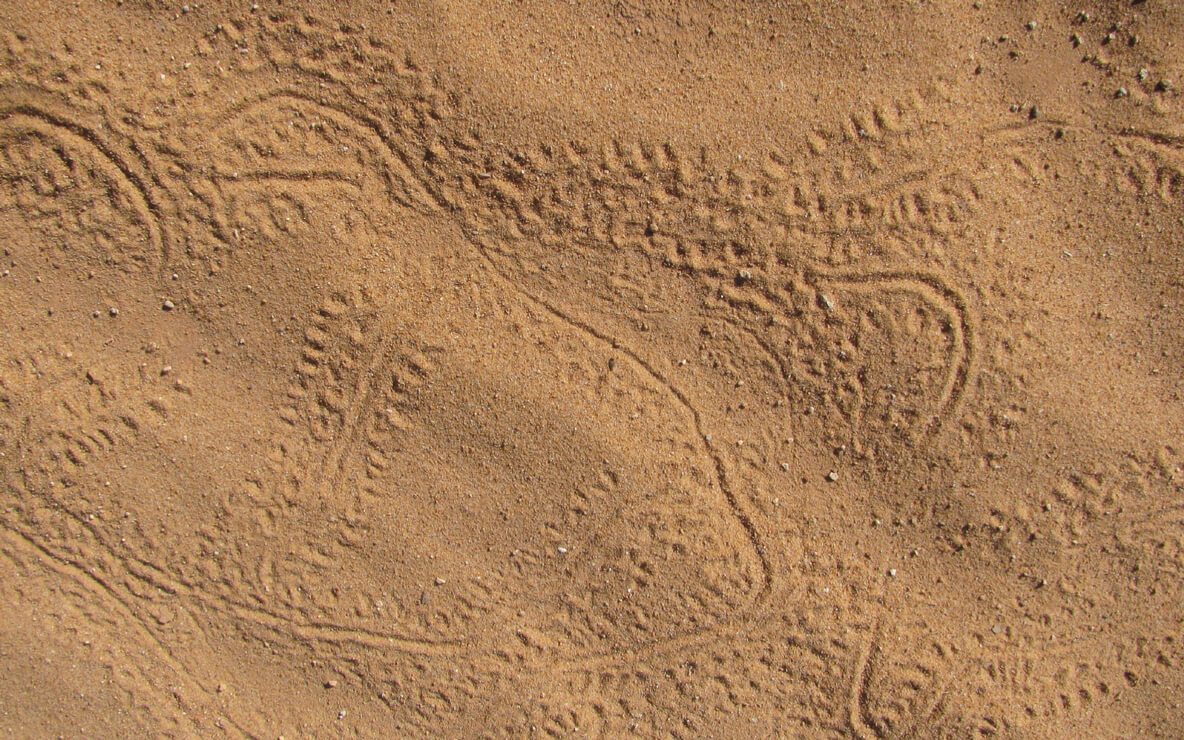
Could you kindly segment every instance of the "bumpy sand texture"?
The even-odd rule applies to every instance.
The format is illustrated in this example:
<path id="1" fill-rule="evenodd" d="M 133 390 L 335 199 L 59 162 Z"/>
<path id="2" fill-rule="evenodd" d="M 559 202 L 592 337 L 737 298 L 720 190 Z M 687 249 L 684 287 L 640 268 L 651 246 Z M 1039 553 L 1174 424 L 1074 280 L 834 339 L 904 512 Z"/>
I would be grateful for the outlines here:
<path id="1" fill-rule="evenodd" d="M 1184 104 L 1184 9 L 1174 2 L 762 4 L 441 4 L 412 9 L 389 3 L 35 2 L 0 7 L 0 688 L 0 731 L 13 737 L 524 737 L 1077 738 L 1184 736 Z"/>

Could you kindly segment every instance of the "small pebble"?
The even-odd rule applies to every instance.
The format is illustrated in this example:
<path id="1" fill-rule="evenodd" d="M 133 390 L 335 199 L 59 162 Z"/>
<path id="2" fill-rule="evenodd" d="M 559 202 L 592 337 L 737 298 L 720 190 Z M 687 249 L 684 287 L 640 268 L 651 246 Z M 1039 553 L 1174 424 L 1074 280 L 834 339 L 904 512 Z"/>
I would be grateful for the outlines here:
<path id="1" fill-rule="evenodd" d="M 893 568 L 888 571 L 890 577 L 896 577 L 897 573 L 897 569 Z"/>
<path id="2" fill-rule="evenodd" d="M 438 577 L 434 579 L 437 586 L 441 586 L 446 584 L 446 580 L 443 578 Z"/>
<path id="3" fill-rule="evenodd" d="M 111 307 L 110 309 L 109 307 L 109 315 L 112 317 L 117 317 L 119 314 L 119 309 L 115 307 Z"/>
<path id="4" fill-rule="evenodd" d="M 1136 76 L 1137 80 L 1141 82 L 1146 80 L 1149 76 L 1149 72 L 1146 68 L 1142 68 L 1138 70 Z"/>
<path id="5" fill-rule="evenodd" d="M 339 720 L 341 720 L 345 718 L 347 714 L 348 713 L 344 710 L 339 711 L 339 712 L 337 716 Z"/>
<path id="6" fill-rule="evenodd" d="M 1120 87 L 1115 93 L 1115 98 L 1124 98 L 1129 96 L 1129 91 L 1124 87 Z"/>
<path id="7" fill-rule="evenodd" d="M 324 687 L 330 689 L 338 687 L 338 680 L 330 679 L 325 682 Z"/>
<path id="8" fill-rule="evenodd" d="M 1032 20 L 1027 22 L 1026 27 L 1028 31 L 1033 31 L 1037 26 L 1036 21 Z"/>
<path id="9" fill-rule="evenodd" d="M 165 300 L 162 305 L 162 310 L 167 311 L 171 311 L 175 308 L 175 304 L 170 300 Z"/>
<path id="10" fill-rule="evenodd" d="M 839 476 L 836 471 L 830 471 L 826 477 L 828 481 L 833 482 L 837 481 Z"/>
<path id="11" fill-rule="evenodd" d="M 172 366 L 166 365 L 162 367 L 160 372 L 162 376 L 168 376 L 172 371 Z"/>

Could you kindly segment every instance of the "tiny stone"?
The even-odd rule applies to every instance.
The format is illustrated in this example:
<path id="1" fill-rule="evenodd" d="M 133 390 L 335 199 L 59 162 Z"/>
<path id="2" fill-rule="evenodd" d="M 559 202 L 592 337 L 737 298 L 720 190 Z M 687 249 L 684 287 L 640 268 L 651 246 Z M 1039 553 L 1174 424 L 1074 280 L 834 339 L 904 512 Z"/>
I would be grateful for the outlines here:
<path id="1" fill-rule="evenodd" d="M 562 554 L 566 554 L 569 550 L 565 547 L 557 547 L 557 549 L 558 553 Z"/>
<path id="2" fill-rule="evenodd" d="M 435 583 L 438 587 L 439 586 L 445 585 L 446 581 L 445 579 L 440 577 L 436 577 L 435 579 Z"/>
<path id="3" fill-rule="evenodd" d="M 347 714 L 345 710 L 340 710 L 337 716 L 339 720 L 341 720 L 345 718 Z"/>
<path id="4" fill-rule="evenodd" d="M 1081 38 L 1077 33 L 1073 33 L 1070 38 L 1071 43 L 1075 48 L 1080 46 L 1083 42 Z"/>
<path id="5" fill-rule="evenodd" d="M 897 569 L 893 568 L 894 569 L 890 569 L 888 573 L 890 577 L 896 577 L 897 573 Z"/>
<path id="6" fill-rule="evenodd" d="M 338 680 L 330 679 L 325 682 L 324 687 L 330 689 L 338 687 Z"/>
<path id="7" fill-rule="evenodd" d="M 1029 111 L 1029 119 L 1033 120 L 1037 119 L 1039 115 L 1039 110 L 1037 105 L 1033 105 Z"/>
<path id="8" fill-rule="evenodd" d="M 1146 68 L 1142 68 L 1137 71 L 1136 77 L 1140 82 L 1144 81 L 1149 77 L 1149 72 Z"/>
<path id="9" fill-rule="evenodd" d="M 1115 96 L 1117 98 L 1124 98 L 1129 96 L 1129 92 L 1126 87 L 1121 87 L 1116 91 Z"/>
<path id="10" fill-rule="evenodd" d="M 837 481 L 839 477 L 837 471 L 832 471 L 828 473 L 826 477 L 828 481 L 833 482 Z"/>
<path id="11" fill-rule="evenodd" d="M 166 376 L 172 372 L 172 367 L 166 364 L 160 371 L 162 376 Z"/>
<path id="12" fill-rule="evenodd" d="M 109 315 L 112 317 L 117 317 L 119 314 L 119 309 L 115 307 L 111 307 L 110 309 L 109 307 Z"/>
<path id="13" fill-rule="evenodd" d="M 1104 37 L 1103 44 L 1109 44 L 1114 41 L 1116 37 L 1114 33 L 1110 32 Z"/>
<path id="14" fill-rule="evenodd" d="M 790 471 L 790 467 L 789 463 L 783 462 L 779 464 L 781 468 L 784 472 L 788 472 Z"/>
<path id="15" fill-rule="evenodd" d="M 1035 20 L 1029 20 L 1026 25 L 1027 30 L 1032 31 L 1038 26 Z"/>
<path id="16" fill-rule="evenodd" d="M 167 311 L 171 311 L 175 308 L 175 304 L 170 300 L 165 300 L 162 305 L 162 310 Z"/>

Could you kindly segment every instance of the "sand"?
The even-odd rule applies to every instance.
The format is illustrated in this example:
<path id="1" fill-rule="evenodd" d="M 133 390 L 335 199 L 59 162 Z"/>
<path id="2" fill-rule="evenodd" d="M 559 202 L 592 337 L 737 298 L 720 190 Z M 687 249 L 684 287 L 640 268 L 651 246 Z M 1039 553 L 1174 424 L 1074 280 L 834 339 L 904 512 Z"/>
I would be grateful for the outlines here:
<path id="1" fill-rule="evenodd" d="M 1184 100 L 1184 7 L 1168 0 L 1039 2 L 552 3 L 8 1 L 0 13 L 0 735 L 15 737 L 308 737 L 1041 738 L 1184 737 Z"/>

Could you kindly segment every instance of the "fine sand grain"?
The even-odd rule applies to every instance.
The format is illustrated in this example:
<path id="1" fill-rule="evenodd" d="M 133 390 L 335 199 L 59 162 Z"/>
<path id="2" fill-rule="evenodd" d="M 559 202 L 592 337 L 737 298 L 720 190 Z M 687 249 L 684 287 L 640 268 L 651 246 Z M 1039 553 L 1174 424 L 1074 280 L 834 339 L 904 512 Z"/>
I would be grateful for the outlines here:
<path id="1" fill-rule="evenodd" d="M 1184 99 L 1184 5 L 1170 0 L 713 3 L 406 2 L 7 0 L 0 11 L 0 735 L 14 737 L 250 737 L 1043 738 L 1184 737 Z"/>

